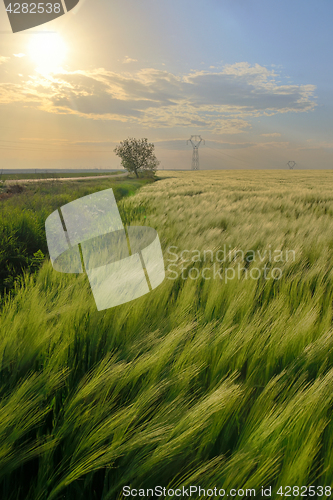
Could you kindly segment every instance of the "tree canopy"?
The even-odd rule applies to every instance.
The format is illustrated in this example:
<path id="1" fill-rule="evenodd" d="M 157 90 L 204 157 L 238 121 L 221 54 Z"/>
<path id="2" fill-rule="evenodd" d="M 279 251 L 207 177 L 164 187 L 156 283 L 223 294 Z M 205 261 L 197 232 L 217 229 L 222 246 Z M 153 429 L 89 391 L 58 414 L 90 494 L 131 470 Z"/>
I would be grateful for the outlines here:
<path id="1" fill-rule="evenodd" d="M 138 172 L 146 170 L 147 171 L 156 172 L 157 168 L 160 163 L 157 159 L 154 152 L 155 147 L 153 143 L 148 143 L 148 138 L 139 139 L 129 138 L 119 143 L 121 144 L 114 149 L 115 154 L 121 158 L 121 165 L 127 170 L 134 173 L 139 178 Z"/>

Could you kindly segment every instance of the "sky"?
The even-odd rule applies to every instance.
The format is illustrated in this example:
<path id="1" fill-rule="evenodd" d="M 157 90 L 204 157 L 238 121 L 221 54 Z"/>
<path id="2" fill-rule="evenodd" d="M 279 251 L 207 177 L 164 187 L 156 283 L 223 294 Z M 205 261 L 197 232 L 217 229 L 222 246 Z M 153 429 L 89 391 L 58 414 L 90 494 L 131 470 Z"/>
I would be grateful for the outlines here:
<path id="1" fill-rule="evenodd" d="M 328 1 L 272 0 L 171 0 L 167 2 L 160 0 L 81 0 L 73 10 L 49 23 L 18 33 L 12 33 L 4 4 L 0 1 L 0 168 L 121 168 L 120 160 L 113 152 L 114 147 L 127 137 L 146 138 L 155 144 L 155 151 L 163 169 L 191 169 L 192 146 L 186 142 L 193 135 L 200 135 L 206 142 L 199 145 L 200 169 L 284 169 L 288 161 L 295 161 L 298 169 L 325 169 L 333 167 L 333 67 L 331 63 L 333 3 Z"/>

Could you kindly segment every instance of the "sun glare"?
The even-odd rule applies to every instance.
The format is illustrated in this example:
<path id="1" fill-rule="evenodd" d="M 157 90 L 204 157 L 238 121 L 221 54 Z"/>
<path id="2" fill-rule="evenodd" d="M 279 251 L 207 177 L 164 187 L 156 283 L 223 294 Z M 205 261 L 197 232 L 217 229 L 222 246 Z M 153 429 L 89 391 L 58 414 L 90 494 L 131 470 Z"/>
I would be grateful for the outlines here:
<path id="1" fill-rule="evenodd" d="M 51 72 L 57 70 L 65 60 L 67 52 L 67 47 L 61 36 L 56 33 L 47 33 L 37 36 L 33 36 L 30 42 L 29 49 L 29 54 L 31 58 L 37 65 L 37 69 L 43 72 Z"/>

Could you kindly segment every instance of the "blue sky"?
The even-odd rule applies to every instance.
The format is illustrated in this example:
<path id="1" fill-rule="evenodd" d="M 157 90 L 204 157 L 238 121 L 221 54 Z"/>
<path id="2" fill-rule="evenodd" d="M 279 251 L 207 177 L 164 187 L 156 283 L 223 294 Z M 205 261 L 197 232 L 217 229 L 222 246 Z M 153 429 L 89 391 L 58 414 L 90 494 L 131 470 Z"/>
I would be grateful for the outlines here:
<path id="1" fill-rule="evenodd" d="M 331 61 L 333 5 L 329 2 L 234 0 L 179 1 L 143 0 L 101 1 L 82 0 L 73 11 L 41 27 L 15 34 L 11 33 L 4 6 L 0 13 L 0 159 L 2 168 L 118 167 L 119 159 L 111 152 L 119 141 L 129 136 L 146 137 L 156 145 L 156 153 L 165 168 L 190 168 L 191 152 L 185 141 L 193 134 L 201 134 L 207 144 L 200 148 L 201 168 L 284 168 L 287 160 L 295 160 L 299 168 L 331 168 L 333 156 L 332 124 L 332 66 Z M 38 44 L 43 47 L 52 36 L 62 41 L 55 53 L 54 65 L 50 56 L 47 67 L 41 63 Z"/>

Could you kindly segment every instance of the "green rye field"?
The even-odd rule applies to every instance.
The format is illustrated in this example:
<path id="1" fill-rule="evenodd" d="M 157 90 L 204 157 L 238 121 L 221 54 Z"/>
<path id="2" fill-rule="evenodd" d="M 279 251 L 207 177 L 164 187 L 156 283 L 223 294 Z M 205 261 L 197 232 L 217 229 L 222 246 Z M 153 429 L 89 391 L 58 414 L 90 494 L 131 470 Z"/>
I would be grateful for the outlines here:
<path id="1" fill-rule="evenodd" d="M 333 171 L 280 171 L 240 171 L 158 172 L 158 180 L 100 180 L 29 187 L 7 199 L 0 200 L 2 297 L 0 323 L 0 392 L 0 498 L 6 500 L 121 500 L 124 486 L 145 489 L 160 486 L 174 489 L 195 485 L 205 488 L 223 488 L 227 495 L 231 488 L 254 489 L 259 499 L 261 487 L 272 487 L 272 499 L 279 499 L 278 487 L 314 486 L 316 498 L 324 498 L 319 487 L 333 487 L 333 346 L 332 323 L 333 277 Z M 51 212 L 71 200 L 112 186 L 125 225 L 149 225 L 158 231 L 165 261 L 166 279 L 154 291 L 134 301 L 98 313 L 86 275 L 64 275 L 53 270 L 47 255 L 44 221 Z M 289 498 L 301 498 L 295 489 Z"/>

